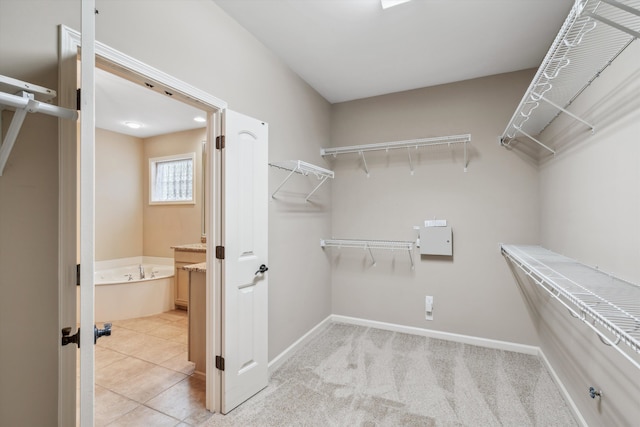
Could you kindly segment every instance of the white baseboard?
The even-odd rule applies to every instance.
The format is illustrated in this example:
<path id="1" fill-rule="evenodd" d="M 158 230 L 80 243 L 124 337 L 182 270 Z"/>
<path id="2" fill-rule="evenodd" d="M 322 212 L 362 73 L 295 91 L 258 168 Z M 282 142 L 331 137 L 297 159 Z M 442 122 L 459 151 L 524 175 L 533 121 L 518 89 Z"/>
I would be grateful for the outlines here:
<path id="1" fill-rule="evenodd" d="M 343 323 L 368 327 L 409 334 L 422 336 L 484 347 L 533 355 L 538 355 L 540 351 L 539 347 L 496 340 L 444 332 L 420 328 L 389 323 L 337 315 L 332 315 L 332 321 L 338 323 Z"/>
<path id="2" fill-rule="evenodd" d="M 577 406 L 573 400 L 562 382 L 550 363 L 546 356 L 540 348 L 538 354 L 541 359 L 550 375 L 564 397 L 575 417 L 578 422 L 584 427 L 588 427 L 587 423 L 581 414 Z"/>
<path id="3" fill-rule="evenodd" d="M 323 330 L 331 323 L 332 316 L 330 315 L 306 333 L 277 356 L 268 363 L 268 368 L 269 376 L 287 361 L 298 349 L 302 347 Z"/>

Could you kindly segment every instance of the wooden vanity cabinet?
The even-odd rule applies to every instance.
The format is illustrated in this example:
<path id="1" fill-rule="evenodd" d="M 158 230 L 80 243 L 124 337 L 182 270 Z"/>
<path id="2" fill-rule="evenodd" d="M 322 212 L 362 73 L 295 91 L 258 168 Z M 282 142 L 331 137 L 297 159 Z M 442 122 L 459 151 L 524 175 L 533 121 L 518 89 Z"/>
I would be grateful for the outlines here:
<path id="1" fill-rule="evenodd" d="M 183 269 L 184 266 L 200 263 L 206 261 L 206 252 L 183 251 L 175 248 L 174 252 L 175 274 L 175 291 L 174 304 L 179 307 L 188 308 L 189 290 L 189 272 Z"/>

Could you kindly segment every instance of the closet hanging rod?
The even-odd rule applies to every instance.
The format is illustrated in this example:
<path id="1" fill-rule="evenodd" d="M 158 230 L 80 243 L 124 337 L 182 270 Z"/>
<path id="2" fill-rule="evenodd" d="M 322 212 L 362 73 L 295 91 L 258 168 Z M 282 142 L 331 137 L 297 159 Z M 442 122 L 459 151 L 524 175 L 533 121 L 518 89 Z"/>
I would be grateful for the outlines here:
<path id="1" fill-rule="evenodd" d="M 77 120 L 78 116 L 77 111 L 57 106 L 43 102 L 27 97 L 0 92 L 0 105 L 2 105 L 18 109 L 27 109 L 27 112 L 33 113 L 37 112 L 65 119 Z"/>
<path id="2" fill-rule="evenodd" d="M 0 148 L 0 176 L 2 176 L 5 166 L 23 123 L 27 113 L 34 113 L 38 112 L 49 115 L 65 119 L 77 120 L 78 116 L 77 111 L 53 105 L 39 101 L 35 99 L 35 94 L 24 90 L 23 87 L 29 84 L 1 76 L 0 82 L 3 88 L 7 86 L 12 87 L 19 90 L 18 94 L 14 95 L 4 92 L 0 92 L 0 106 L 10 107 L 15 109 L 14 115 L 4 139 Z M 55 92 L 50 90 L 49 97 L 55 96 Z"/>
<path id="3" fill-rule="evenodd" d="M 321 148 L 321 155 L 324 156 L 352 153 L 359 153 L 369 151 L 373 151 L 388 150 L 404 148 L 416 148 L 428 146 L 436 146 L 463 143 L 469 143 L 471 140 L 471 134 L 466 134 L 462 135 L 458 135 L 426 138 L 388 142 L 349 146 L 326 148 Z"/>

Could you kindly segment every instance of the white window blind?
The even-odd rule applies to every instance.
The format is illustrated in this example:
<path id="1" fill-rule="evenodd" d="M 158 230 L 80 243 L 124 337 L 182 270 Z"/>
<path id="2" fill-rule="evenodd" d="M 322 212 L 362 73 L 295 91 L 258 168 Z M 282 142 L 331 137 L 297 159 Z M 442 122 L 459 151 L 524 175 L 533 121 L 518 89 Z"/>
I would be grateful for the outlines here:
<path id="1" fill-rule="evenodd" d="M 194 181 L 195 169 L 195 152 L 183 155 L 150 159 L 150 204 L 195 203 L 195 185 Z"/>

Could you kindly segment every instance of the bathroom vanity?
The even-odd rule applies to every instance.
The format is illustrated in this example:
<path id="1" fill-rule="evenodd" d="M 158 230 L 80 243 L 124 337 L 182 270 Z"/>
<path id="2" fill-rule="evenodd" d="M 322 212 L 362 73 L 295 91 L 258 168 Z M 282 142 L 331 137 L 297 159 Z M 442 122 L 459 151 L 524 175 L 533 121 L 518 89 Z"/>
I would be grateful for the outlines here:
<path id="1" fill-rule="evenodd" d="M 195 244 L 190 244 L 173 246 L 170 248 L 174 249 L 174 256 L 175 272 L 174 281 L 175 285 L 174 304 L 178 307 L 186 309 L 189 303 L 189 272 L 182 267 L 186 266 L 206 262 L 206 243 L 197 243 Z"/>
<path id="2" fill-rule="evenodd" d="M 206 372 L 206 262 L 183 266 L 183 269 L 188 275 L 188 360 L 195 363 L 195 373 L 204 375 Z"/>

